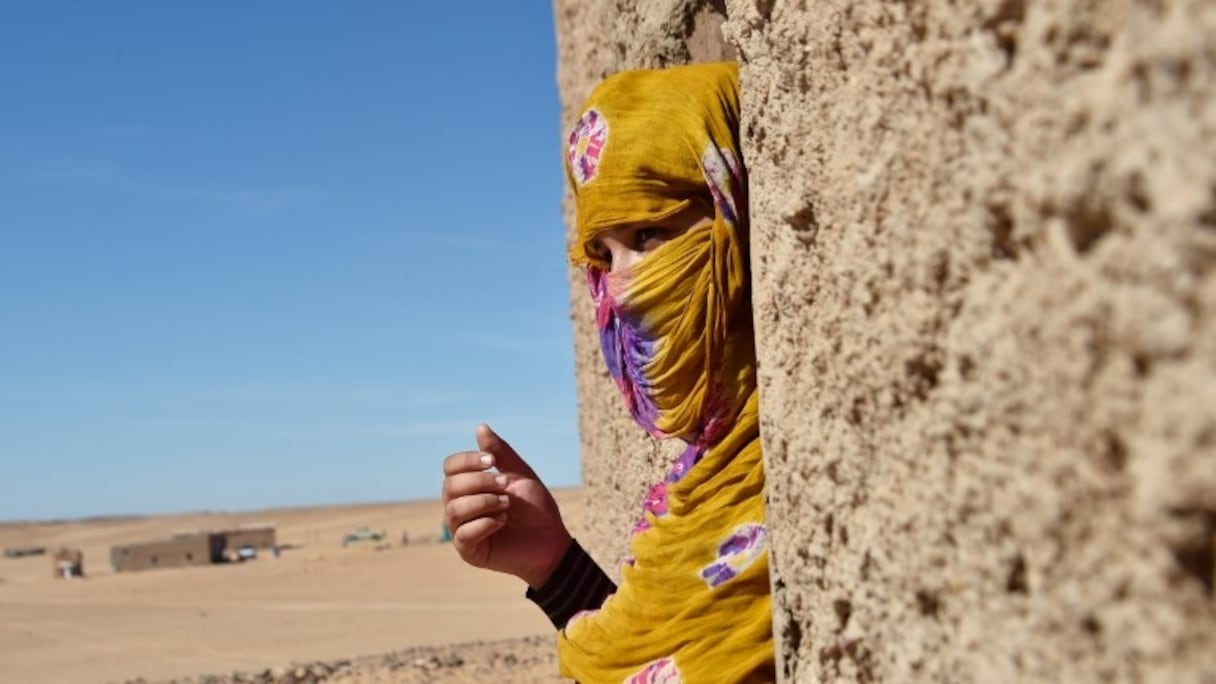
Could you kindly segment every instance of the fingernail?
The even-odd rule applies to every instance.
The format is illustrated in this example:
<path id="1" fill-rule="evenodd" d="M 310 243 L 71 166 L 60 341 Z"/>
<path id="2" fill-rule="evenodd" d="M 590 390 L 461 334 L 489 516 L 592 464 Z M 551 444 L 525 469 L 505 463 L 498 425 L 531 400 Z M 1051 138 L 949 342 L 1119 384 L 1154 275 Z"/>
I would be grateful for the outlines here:
<path id="1" fill-rule="evenodd" d="M 480 457 L 480 462 L 484 465 L 489 466 L 493 464 L 493 457 L 489 454 L 482 454 Z"/>
<path id="2" fill-rule="evenodd" d="M 505 508 L 509 503 L 509 497 L 505 495 L 499 495 L 498 498 L 499 504 Z"/>
<path id="3" fill-rule="evenodd" d="M 508 483 L 508 479 L 506 475 L 501 475 L 501 474 L 495 477 L 495 481 L 499 486 L 503 486 L 505 487 Z"/>

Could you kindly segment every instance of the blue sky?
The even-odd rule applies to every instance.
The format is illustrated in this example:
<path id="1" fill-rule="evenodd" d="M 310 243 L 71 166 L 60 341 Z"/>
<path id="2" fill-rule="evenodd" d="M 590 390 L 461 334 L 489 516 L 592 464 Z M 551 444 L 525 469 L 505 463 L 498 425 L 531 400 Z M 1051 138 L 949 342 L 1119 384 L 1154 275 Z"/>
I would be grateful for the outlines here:
<path id="1" fill-rule="evenodd" d="M 475 422 L 490 421 L 556 486 L 578 482 L 576 410 L 561 212 L 560 126 L 550 3 L 255 2 L 6 2 L 0 12 L 0 520 L 437 497 L 442 456 L 471 446 Z"/>

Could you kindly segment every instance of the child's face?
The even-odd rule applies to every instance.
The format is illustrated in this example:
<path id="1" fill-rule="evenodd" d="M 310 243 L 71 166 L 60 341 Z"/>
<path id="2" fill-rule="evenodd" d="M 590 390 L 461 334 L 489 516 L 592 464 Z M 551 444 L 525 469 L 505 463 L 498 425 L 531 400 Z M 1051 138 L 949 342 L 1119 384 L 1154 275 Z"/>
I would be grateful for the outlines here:
<path id="1" fill-rule="evenodd" d="M 589 250 L 593 255 L 609 264 L 609 272 L 634 266 L 648 254 L 663 244 L 688 232 L 711 226 L 714 218 L 712 212 L 701 203 L 694 202 L 690 206 L 674 215 L 655 223 L 626 225 L 606 230 L 598 234 L 589 244 Z"/>

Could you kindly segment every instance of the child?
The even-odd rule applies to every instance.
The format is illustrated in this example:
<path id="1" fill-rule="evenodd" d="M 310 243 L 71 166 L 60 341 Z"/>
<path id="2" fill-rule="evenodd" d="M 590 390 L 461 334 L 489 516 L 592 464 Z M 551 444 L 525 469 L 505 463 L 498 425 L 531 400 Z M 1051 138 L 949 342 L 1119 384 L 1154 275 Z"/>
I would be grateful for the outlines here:
<path id="1" fill-rule="evenodd" d="M 543 608 L 559 630 L 558 652 L 562 675 L 586 682 L 704 682 L 775 681 L 760 439 L 748 263 L 746 181 L 738 146 L 738 72 L 734 64 L 712 64 L 620 73 L 605 80 L 590 97 L 567 142 L 567 173 L 577 199 L 577 232 L 570 257 L 586 269 L 606 363 L 634 419 L 655 437 L 679 439 L 687 446 L 663 481 L 651 487 L 631 540 L 632 557 L 622 569 L 622 584 L 617 588 L 570 536 L 550 493 L 523 460 L 487 426 L 477 428 L 478 452 L 455 453 L 444 461 L 445 518 L 460 556 L 471 564 L 516 575 L 529 584 L 528 596 Z"/>

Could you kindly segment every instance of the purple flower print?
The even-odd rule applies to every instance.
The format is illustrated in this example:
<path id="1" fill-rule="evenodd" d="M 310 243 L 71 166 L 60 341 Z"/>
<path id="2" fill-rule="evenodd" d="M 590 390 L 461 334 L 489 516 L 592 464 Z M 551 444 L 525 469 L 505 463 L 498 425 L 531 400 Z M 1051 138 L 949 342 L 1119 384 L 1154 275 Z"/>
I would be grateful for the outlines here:
<path id="1" fill-rule="evenodd" d="M 766 548 L 767 530 L 763 525 L 751 523 L 738 527 L 724 540 L 719 544 L 716 561 L 708 565 L 701 571 L 700 575 L 712 589 L 736 577 L 763 555 Z"/>

